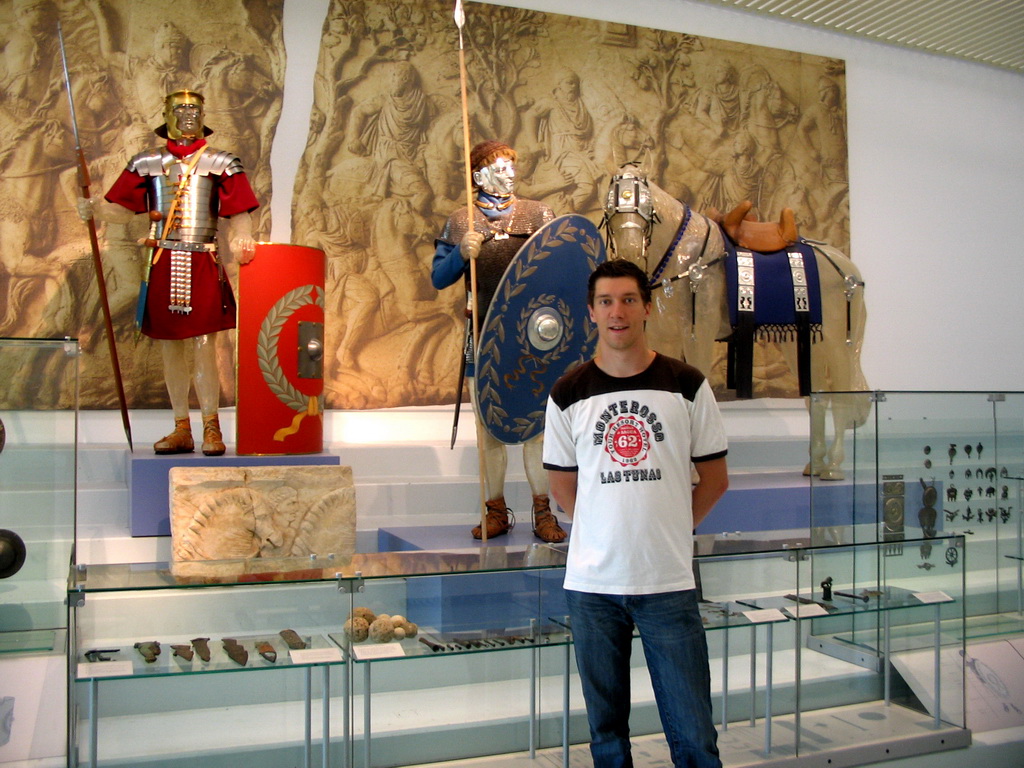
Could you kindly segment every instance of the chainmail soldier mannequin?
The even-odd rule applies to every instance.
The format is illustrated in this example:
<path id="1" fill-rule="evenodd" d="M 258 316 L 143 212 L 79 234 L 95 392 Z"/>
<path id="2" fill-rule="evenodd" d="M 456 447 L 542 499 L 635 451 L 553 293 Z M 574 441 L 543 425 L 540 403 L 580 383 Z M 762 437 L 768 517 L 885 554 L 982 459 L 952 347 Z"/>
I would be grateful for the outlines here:
<path id="1" fill-rule="evenodd" d="M 164 124 L 154 131 L 168 141 L 165 146 L 134 155 L 104 198 L 134 213 L 149 212 L 152 223 L 149 245 L 152 249 L 148 287 L 143 297 L 142 332 L 160 342 L 165 380 L 175 420 L 174 430 L 153 445 L 157 454 L 187 453 L 194 450 L 189 411 L 189 384 L 194 381 L 203 421 L 203 454 L 220 456 L 225 450 L 218 414 L 220 391 L 216 355 L 216 332 L 235 327 L 236 312 L 233 294 L 218 254 L 217 231 L 219 217 L 232 217 L 231 242 L 241 264 L 252 259 L 254 251 L 249 213 L 259 206 L 238 156 L 208 147 L 204 137 L 213 132 L 203 124 L 203 95 L 182 89 L 165 97 Z"/>
<path id="2" fill-rule="evenodd" d="M 435 288 L 441 289 L 452 285 L 464 276 L 469 291 L 469 258 L 477 258 L 477 307 L 481 320 L 485 317 L 492 298 L 509 263 L 531 235 L 555 216 L 550 208 L 542 203 L 516 197 L 514 193 L 516 151 L 506 144 L 496 141 L 484 141 L 472 148 L 470 159 L 474 188 L 476 192 L 474 226 L 469 230 L 467 208 L 461 208 L 451 215 L 438 239 L 432 266 L 432 281 Z M 491 435 L 481 422 L 474 402 L 477 418 L 477 438 L 483 448 L 486 500 L 487 539 L 505 534 L 515 525 L 515 519 L 504 500 L 504 483 L 507 465 L 507 447 Z M 533 496 L 532 514 L 534 533 L 543 541 L 557 543 L 567 538 L 550 508 L 547 477 L 542 465 L 543 434 L 523 443 L 524 466 Z M 475 539 L 483 538 L 479 524 L 471 531 Z M 467 376 L 473 376 L 471 361 L 467 366 Z"/>

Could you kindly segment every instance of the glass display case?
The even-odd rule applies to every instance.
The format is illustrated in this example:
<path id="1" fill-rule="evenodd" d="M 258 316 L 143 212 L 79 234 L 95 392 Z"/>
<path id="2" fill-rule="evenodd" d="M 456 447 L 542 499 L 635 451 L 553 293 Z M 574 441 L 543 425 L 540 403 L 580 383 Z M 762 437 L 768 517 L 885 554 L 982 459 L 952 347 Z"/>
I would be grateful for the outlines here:
<path id="1" fill-rule="evenodd" d="M 421 761 L 431 748 L 422 739 L 405 739 L 400 731 L 432 722 L 429 699 L 480 696 L 466 704 L 470 712 L 452 726 L 479 725 L 486 751 L 519 751 L 537 746 L 542 724 L 551 738 L 562 739 L 562 700 L 559 696 L 556 720 L 536 708 L 552 694 L 538 689 L 557 666 L 558 691 L 565 690 L 567 656 L 560 574 L 565 552 L 544 545 L 515 550 L 493 547 L 439 552 L 387 552 L 321 559 L 264 560 L 255 575 L 245 561 L 205 563 L 202 577 L 172 564 L 75 566 L 67 592 L 72 615 L 70 637 L 72 765 L 171 765 L 236 766 L 240 752 L 251 756 L 250 765 L 311 764 L 352 765 L 379 753 L 386 764 Z M 442 755 L 469 756 L 481 748 L 446 742 L 435 727 L 432 746 Z M 414 701 L 415 719 L 410 723 L 409 704 Z"/>
<path id="2" fill-rule="evenodd" d="M 560 748 L 567 766 L 569 744 L 588 738 L 571 649 L 572 636 L 561 586 L 566 552 L 561 545 L 488 546 L 470 549 L 392 552 L 264 563 L 256 575 L 243 562 L 216 563 L 199 578 L 167 564 L 75 566 L 69 583 L 72 765 L 236 765 L 242 752 L 250 766 L 292 765 L 381 766 Z M 764 551 L 701 556 L 702 611 L 711 653 L 714 705 L 724 757 L 757 754 L 765 760 L 855 750 L 863 756 L 935 751 L 966 745 L 963 697 L 963 560 L 925 579 L 912 545 L 897 556 L 874 542 L 836 546 L 769 548 Z M 881 650 L 886 663 L 870 669 L 816 651 L 807 639 L 820 635 Z M 632 733 L 660 731 L 637 642 Z M 934 541 L 962 549 L 962 537 L 941 536 Z"/>
<path id="3" fill-rule="evenodd" d="M 968 639 L 1024 631 L 1024 616 L 1021 612 L 1018 568 L 1013 556 L 1021 552 L 1021 500 L 1015 478 L 1024 475 L 1024 392 L 850 392 L 846 393 L 817 393 L 811 398 L 828 402 L 836 413 L 855 413 L 866 398 L 872 402 L 866 419 L 853 421 L 843 443 L 842 481 L 811 478 L 811 524 L 817 540 L 844 543 L 878 541 L 887 544 L 886 551 L 901 556 L 911 546 L 922 578 L 935 577 L 966 558 L 967 620 Z M 936 539 L 944 534 L 963 534 L 965 548 L 950 547 Z"/>
<path id="4" fill-rule="evenodd" d="M 60 649 L 66 625 L 65 586 L 75 538 L 78 370 L 79 348 L 75 340 L 20 339 L 0 338 L 0 371 L 5 382 L 0 397 L 0 655 Z"/>

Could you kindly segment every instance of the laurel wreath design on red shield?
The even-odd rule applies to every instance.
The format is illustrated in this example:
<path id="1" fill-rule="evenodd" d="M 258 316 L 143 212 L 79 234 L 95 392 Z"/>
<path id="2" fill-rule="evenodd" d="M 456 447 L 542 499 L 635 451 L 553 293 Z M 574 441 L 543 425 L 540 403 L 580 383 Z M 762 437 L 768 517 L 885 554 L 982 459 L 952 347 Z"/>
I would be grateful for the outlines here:
<path id="1" fill-rule="evenodd" d="M 259 367 L 265 382 L 277 398 L 289 408 L 297 412 L 308 412 L 311 397 L 298 390 L 288 379 L 280 364 L 277 348 L 282 329 L 293 314 L 303 307 L 312 305 L 324 309 L 324 296 L 321 288 L 314 285 L 305 285 L 293 289 L 282 296 L 268 312 L 261 325 L 257 340 L 257 358 Z M 323 411 L 324 399 L 325 395 L 322 391 L 317 397 L 319 412 Z"/>

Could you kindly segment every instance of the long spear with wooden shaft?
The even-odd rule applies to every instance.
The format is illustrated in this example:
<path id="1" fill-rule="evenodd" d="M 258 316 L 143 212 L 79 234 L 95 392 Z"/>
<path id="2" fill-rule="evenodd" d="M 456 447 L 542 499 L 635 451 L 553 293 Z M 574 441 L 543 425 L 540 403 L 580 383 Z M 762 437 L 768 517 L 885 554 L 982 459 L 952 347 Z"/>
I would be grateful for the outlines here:
<path id="1" fill-rule="evenodd" d="M 86 221 L 89 236 L 108 345 L 118 397 L 123 425 L 130 450 L 133 450 L 131 429 L 124 387 L 118 357 L 95 221 L 91 214 Z M 58 20 L 57 29 L 64 77 L 69 103 L 70 116 L 75 142 L 77 158 L 78 180 L 81 196 L 88 201 L 91 197 L 90 190 L 91 181 L 87 164 L 81 145 L 65 48 L 60 22 Z"/>
<path id="2" fill-rule="evenodd" d="M 465 16 L 462 0 L 456 0 L 454 17 L 459 33 L 459 56 L 461 101 L 464 149 L 465 182 L 467 201 L 467 232 L 474 232 L 474 209 L 471 162 L 470 157 L 470 128 L 468 108 L 467 75 L 463 37 L 463 27 L 465 23 Z M 481 541 L 486 542 L 488 538 L 487 531 L 486 483 L 485 478 L 486 467 L 484 450 L 481 432 L 480 414 L 476 414 L 477 428 L 476 432 L 480 488 Z M 472 343 L 475 356 L 479 351 L 479 326 L 476 258 L 470 258 L 470 282 Z M 463 393 L 459 392 L 456 397 L 461 398 Z M 479 371 L 474 371 L 474 376 L 478 375 Z"/>

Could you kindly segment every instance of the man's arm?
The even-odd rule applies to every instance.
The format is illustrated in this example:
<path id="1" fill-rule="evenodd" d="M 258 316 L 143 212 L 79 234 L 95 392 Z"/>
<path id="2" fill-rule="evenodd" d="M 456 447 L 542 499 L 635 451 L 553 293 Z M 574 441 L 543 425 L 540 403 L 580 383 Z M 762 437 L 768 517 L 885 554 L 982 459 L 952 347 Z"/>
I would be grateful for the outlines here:
<path id="1" fill-rule="evenodd" d="M 707 516 L 718 501 L 728 488 L 729 484 L 726 457 L 695 463 L 694 466 L 700 479 L 697 485 L 693 488 L 692 497 L 693 527 L 696 528 Z"/>
<path id="2" fill-rule="evenodd" d="M 569 518 L 573 518 L 576 499 L 578 471 L 552 470 L 548 469 L 548 473 L 550 493 L 554 498 L 559 506 Z"/>

